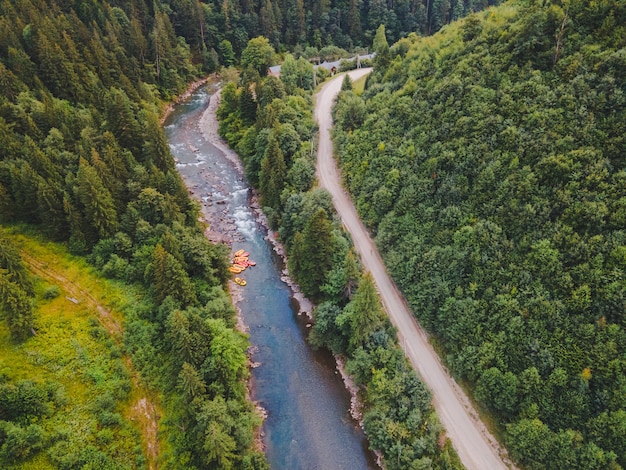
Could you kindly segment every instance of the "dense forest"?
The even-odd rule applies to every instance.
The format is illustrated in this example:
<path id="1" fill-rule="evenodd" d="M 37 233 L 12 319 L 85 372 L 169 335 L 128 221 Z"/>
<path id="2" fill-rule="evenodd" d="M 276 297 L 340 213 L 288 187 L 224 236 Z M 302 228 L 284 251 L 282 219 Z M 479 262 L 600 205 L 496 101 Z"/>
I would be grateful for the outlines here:
<path id="1" fill-rule="evenodd" d="M 624 153 L 626 149 L 626 3 L 619 1 L 519 1 L 470 16 L 428 39 L 410 35 L 390 47 L 380 42 L 375 69 L 362 96 L 344 90 L 335 109 L 337 150 L 347 186 L 363 219 L 374 235 L 388 267 L 421 323 L 434 333 L 454 374 L 471 385 L 475 399 L 493 414 L 513 457 L 527 469 L 601 469 L 626 467 L 626 179 Z"/>
<path id="2" fill-rule="evenodd" d="M 204 67 L 182 37 L 176 37 L 173 12 L 165 2 L 116 2 L 22 0 L 0 2 L 0 224 L 33 227 L 50 240 L 63 243 L 75 255 L 83 256 L 105 276 L 128 284 L 137 297 L 125 307 L 123 348 L 111 354 L 128 356 L 164 407 L 160 432 L 163 450 L 159 464 L 164 468 L 265 468 L 264 456 L 253 449 L 254 430 L 260 422 L 246 398 L 247 338 L 234 330 L 234 309 L 224 288 L 229 277 L 226 247 L 210 245 L 197 221 L 198 212 L 176 170 L 159 122 L 163 101 L 183 90 Z M 27 464 L 35 457 L 39 468 L 143 468 L 142 460 L 122 459 L 122 447 L 137 439 L 120 433 L 119 407 L 128 399 L 128 376 L 119 388 L 112 380 L 104 398 L 91 397 L 95 420 L 76 434 L 57 421 L 79 398 L 59 395 L 61 384 L 20 377 L 21 365 L 15 364 L 0 374 L 0 466 Z M 38 293 L 16 247 L 2 238 L 0 242 L 0 306 L 2 337 L 13 351 L 30 350 L 49 334 L 50 324 L 38 318 L 38 310 L 54 297 L 54 285 Z M 84 356 L 88 350 L 77 332 L 74 345 Z M 105 330 L 94 328 L 92 336 L 108 341 Z M 93 380 L 109 380 L 99 373 Z"/>
<path id="3" fill-rule="evenodd" d="M 501 2 L 497 0 L 402 0 L 398 1 L 368 0 L 277 0 L 209 1 L 202 3 L 197 0 L 169 0 L 169 4 L 174 14 L 173 23 L 177 34 L 188 38 L 190 45 L 198 50 L 216 51 L 222 60 L 229 57 L 233 49 L 237 55 L 247 46 L 247 40 L 261 35 L 269 39 L 272 45 L 280 51 L 288 49 L 314 56 L 326 46 L 336 46 L 348 49 L 358 46 L 369 47 L 379 24 L 386 24 L 391 39 L 395 41 L 413 32 L 429 35 L 451 21 Z"/>

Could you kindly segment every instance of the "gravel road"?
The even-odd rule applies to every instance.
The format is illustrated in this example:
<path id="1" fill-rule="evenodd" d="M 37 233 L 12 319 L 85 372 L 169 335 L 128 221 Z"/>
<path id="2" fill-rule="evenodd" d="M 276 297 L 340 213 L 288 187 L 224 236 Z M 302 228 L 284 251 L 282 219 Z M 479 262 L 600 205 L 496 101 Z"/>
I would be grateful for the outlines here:
<path id="1" fill-rule="evenodd" d="M 355 208 L 341 183 L 340 172 L 333 157 L 333 147 L 329 132 L 332 126 L 331 109 L 334 97 L 340 91 L 343 74 L 323 86 L 316 96 L 315 116 L 320 128 L 317 162 L 317 177 L 320 185 L 331 193 L 334 205 L 346 230 L 351 234 L 356 249 L 366 270 L 372 273 L 384 306 L 392 322 L 398 330 L 398 339 L 408 358 L 432 392 L 434 406 L 448 436 L 466 468 L 472 470 L 492 470 L 513 468 L 504 451 L 479 419 L 477 413 L 463 392 L 441 363 L 440 359 L 428 342 L 428 336 L 418 324 L 403 297 L 387 273 L 376 247 L 358 216 Z M 369 73 L 372 69 L 359 69 L 349 73 L 354 81 Z"/>

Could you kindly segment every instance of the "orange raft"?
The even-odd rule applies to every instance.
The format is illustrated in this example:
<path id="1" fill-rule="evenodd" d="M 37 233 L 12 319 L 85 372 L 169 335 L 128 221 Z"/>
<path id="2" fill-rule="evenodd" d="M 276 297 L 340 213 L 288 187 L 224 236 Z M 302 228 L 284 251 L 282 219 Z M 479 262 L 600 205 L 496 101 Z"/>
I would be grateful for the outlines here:
<path id="1" fill-rule="evenodd" d="M 241 249 L 234 252 L 233 257 L 232 264 L 229 268 L 229 271 L 238 274 L 242 272 L 247 268 L 256 265 L 256 262 L 249 259 L 249 253 Z"/>

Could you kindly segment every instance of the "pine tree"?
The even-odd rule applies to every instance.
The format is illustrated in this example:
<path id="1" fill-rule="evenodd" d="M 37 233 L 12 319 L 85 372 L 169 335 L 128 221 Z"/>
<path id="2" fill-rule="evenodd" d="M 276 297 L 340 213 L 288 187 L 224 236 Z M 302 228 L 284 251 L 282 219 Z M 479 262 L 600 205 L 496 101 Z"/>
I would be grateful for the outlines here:
<path id="1" fill-rule="evenodd" d="M 167 279 L 166 275 L 167 265 L 167 252 L 160 243 L 156 245 L 153 254 L 152 266 L 154 287 L 156 298 L 158 303 L 161 304 L 167 295 Z"/>
<path id="2" fill-rule="evenodd" d="M 84 207 L 86 220 L 92 230 L 84 230 L 87 233 L 91 232 L 91 242 L 95 242 L 99 238 L 105 238 L 111 235 L 117 230 L 118 224 L 117 215 L 112 196 L 94 169 L 85 159 L 81 158 L 79 164 L 79 168 L 77 174 L 77 186 L 75 190 L 77 197 Z"/>
<path id="3" fill-rule="evenodd" d="M 154 113 L 147 111 L 142 111 L 140 115 L 143 126 L 143 149 L 142 147 L 143 161 L 147 166 L 154 165 L 161 171 L 166 172 L 174 169 L 174 161 L 171 155 L 169 147 L 162 128 L 160 125 L 158 117 Z"/>
<path id="4" fill-rule="evenodd" d="M 283 154 L 275 137 L 271 136 L 261 164 L 260 184 L 261 194 L 261 202 L 263 206 L 269 206 L 279 211 L 281 207 L 281 193 L 284 187 L 287 171 Z"/>
<path id="5" fill-rule="evenodd" d="M 15 341 L 20 341 L 26 339 L 31 333 L 34 323 L 34 313 L 32 303 L 26 291 L 17 284 L 9 279 L 8 270 L 0 269 L 0 311 L 7 321 L 11 338 Z"/>
<path id="6" fill-rule="evenodd" d="M 366 346 L 372 333 L 379 329 L 383 324 L 384 314 L 373 279 L 370 273 L 366 273 L 362 278 L 356 291 L 349 304 L 345 307 L 344 311 L 337 319 L 338 324 L 349 330 L 350 346 L 353 351 L 360 347 Z"/>
<path id="7" fill-rule="evenodd" d="M 361 20 L 359 10 L 359 0 L 349 0 L 348 25 L 348 32 L 353 41 L 358 41 L 361 37 L 362 33 L 361 24 Z"/>
<path id="8" fill-rule="evenodd" d="M 98 175 L 102 182 L 109 191 L 115 204 L 116 210 L 123 211 L 124 207 L 122 203 L 122 195 L 124 190 L 123 185 L 123 180 L 121 181 L 115 177 L 111 171 L 111 169 L 103 160 L 95 149 L 92 149 L 91 154 L 90 163 Z"/>
<path id="9" fill-rule="evenodd" d="M 219 43 L 218 48 L 219 55 L 222 66 L 229 67 L 235 64 L 235 56 L 233 48 L 231 42 L 225 39 Z"/>
<path id="10" fill-rule="evenodd" d="M 156 245 L 153 255 L 152 272 L 156 298 L 159 304 L 163 302 L 166 297 L 170 296 L 181 303 L 185 307 L 196 303 L 196 296 L 194 286 L 182 265 L 174 256 L 166 251 L 160 243 Z"/>
<path id="11" fill-rule="evenodd" d="M 67 221 L 63 206 L 64 192 L 60 184 L 53 181 L 46 181 L 42 179 L 39 184 L 37 195 L 39 218 L 41 221 L 43 231 L 54 240 L 66 240 L 69 234 L 67 232 Z"/>
<path id="12" fill-rule="evenodd" d="M 250 126 L 255 123 L 256 119 L 257 111 L 257 103 L 253 93 L 249 85 L 244 85 L 241 91 L 239 99 L 239 109 L 241 117 L 243 121 L 246 126 Z"/>
<path id="13" fill-rule="evenodd" d="M 28 272 L 17 248 L 8 237 L 0 233 L 0 268 L 6 271 L 5 275 L 7 276 L 9 281 L 15 283 L 29 295 L 34 295 L 34 288 Z"/>
<path id="14" fill-rule="evenodd" d="M 136 158 L 143 154 L 141 152 L 143 141 L 141 127 L 136 118 L 136 109 L 126 93 L 122 90 L 117 88 L 112 88 L 104 99 L 106 120 L 106 126 L 113 134 L 122 147 L 128 148 Z"/>
<path id="15" fill-rule="evenodd" d="M 206 392 L 206 385 L 202 379 L 201 375 L 193 365 L 186 362 L 183 365 L 178 377 L 179 381 L 179 387 L 183 392 L 189 402 L 197 396 L 202 395 Z"/>
<path id="16" fill-rule="evenodd" d="M 289 250 L 288 263 L 288 269 L 292 276 L 300 283 L 303 276 L 306 274 L 303 267 L 306 254 L 304 250 L 304 244 L 302 232 L 297 232 L 294 236 Z"/>
<path id="17" fill-rule="evenodd" d="M 278 22 L 274 14 L 274 9 L 271 0 L 262 0 L 261 7 L 259 15 L 259 19 L 261 30 L 262 35 L 268 38 L 274 39 L 273 37 L 275 33 L 278 29 Z"/>
<path id="18" fill-rule="evenodd" d="M 384 68 L 389 64 L 390 58 L 390 52 L 389 47 L 386 36 L 385 29 L 385 25 L 381 24 L 376 31 L 376 33 L 373 42 L 373 48 L 376 54 L 374 61 L 375 66 Z"/>
<path id="19" fill-rule="evenodd" d="M 234 440 L 226 431 L 221 424 L 212 421 L 207 428 L 205 434 L 205 438 L 203 448 L 206 453 L 207 462 L 211 467 L 217 463 L 217 468 L 228 469 L 232 468 L 235 455 L 236 444 Z"/>
<path id="20" fill-rule="evenodd" d="M 350 74 L 345 74 L 342 82 L 341 91 L 351 91 L 353 90 L 353 86 L 352 81 L 349 75 Z"/>
<path id="21" fill-rule="evenodd" d="M 333 258 L 334 242 L 331 223 L 324 208 L 319 208 L 307 223 L 303 232 L 303 250 L 304 258 L 302 261 L 302 274 L 299 279 L 303 291 L 315 301 L 320 299 L 321 295 L 321 288 L 325 283 L 327 274 L 332 266 Z"/>
<path id="22" fill-rule="evenodd" d="M 11 196 L 7 188 L 0 182 L 0 223 L 5 223 L 9 222 L 13 220 L 14 214 L 14 204 Z"/>
<path id="23" fill-rule="evenodd" d="M 21 160 L 16 164 L 10 166 L 11 186 L 11 191 L 15 204 L 15 212 L 19 219 L 31 223 L 39 223 L 38 212 L 37 192 L 42 178 L 35 172 L 28 162 Z"/>

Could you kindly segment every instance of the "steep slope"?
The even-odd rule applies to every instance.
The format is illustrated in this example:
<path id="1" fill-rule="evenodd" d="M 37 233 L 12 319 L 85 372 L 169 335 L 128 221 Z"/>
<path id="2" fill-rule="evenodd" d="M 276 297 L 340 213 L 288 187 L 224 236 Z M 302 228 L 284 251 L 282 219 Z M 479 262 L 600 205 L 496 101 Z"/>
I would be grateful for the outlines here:
<path id="1" fill-rule="evenodd" d="M 164 101 L 179 93 L 203 70 L 183 39 L 175 35 L 172 21 L 174 16 L 166 2 L 137 0 L 120 2 L 22 0 L 0 2 L 0 224 L 28 224 L 52 240 L 65 244 L 72 254 L 83 256 L 105 276 L 131 285 L 142 293 L 125 311 L 124 322 L 111 323 L 106 315 L 99 317 L 104 328 L 123 345 L 149 390 L 164 397 L 159 448 L 166 450 L 157 456 L 155 446 L 146 445 L 151 464 L 190 468 L 232 467 L 265 468 L 264 456 L 252 448 L 254 431 L 260 420 L 246 399 L 246 337 L 235 330 L 235 312 L 225 288 L 229 277 L 226 247 L 212 245 L 204 238 L 197 210 L 176 170 L 158 118 Z M 0 270 L 0 303 L 13 339 L 28 348 L 35 334 L 44 335 L 46 326 L 38 323 L 37 312 L 30 308 L 33 293 L 18 289 Z M 25 466 L 55 458 L 38 447 L 19 456 L 0 454 L 0 465 L 10 462 Z M 102 466 L 97 451 L 66 467 Z M 140 457 L 132 462 L 113 456 L 109 467 L 122 468 L 145 465 Z M 15 440 L 1 432 L 0 447 Z M 97 439 L 92 429 L 84 429 L 85 439 Z M 86 402 L 97 401 L 95 396 L 87 396 Z M 43 278 L 54 274 L 43 269 Z M 1 427 L 13 430 L 11 422 Z"/>
<path id="2" fill-rule="evenodd" d="M 408 37 L 391 48 L 391 61 L 373 73 L 362 99 L 345 91 L 335 111 L 339 127 L 336 140 L 345 181 L 368 228 L 372 229 L 387 265 L 420 321 L 437 335 L 453 373 L 471 383 L 475 398 L 495 415 L 513 456 L 528 468 L 615 468 L 626 465 L 626 343 L 624 305 L 626 299 L 624 209 L 626 198 L 624 159 L 626 8 L 621 1 L 592 2 L 575 1 L 542 5 L 535 2 L 517 2 L 470 17 L 431 38 Z"/>
<path id="3" fill-rule="evenodd" d="M 442 366 L 437 354 L 428 342 L 428 337 L 416 322 L 404 299 L 388 276 L 382 260 L 341 183 L 340 173 L 333 158 L 332 143 L 330 139 L 332 103 L 340 88 L 340 76 L 324 85 L 317 96 L 316 115 L 320 129 L 320 140 L 318 150 L 317 173 L 320 186 L 328 190 L 333 198 L 333 203 L 344 226 L 350 234 L 365 269 L 371 273 L 386 311 L 398 331 L 397 335 L 401 346 L 415 370 L 433 393 L 433 406 L 465 468 L 479 470 L 487 468 L 495 470 L 507 468 L 500 455 L 502 451 L 497 442 L 478 418 L 468 399 Z M 350 77 L 354 80 L 370 72 L 368 68 L 350 72 Z"/>

